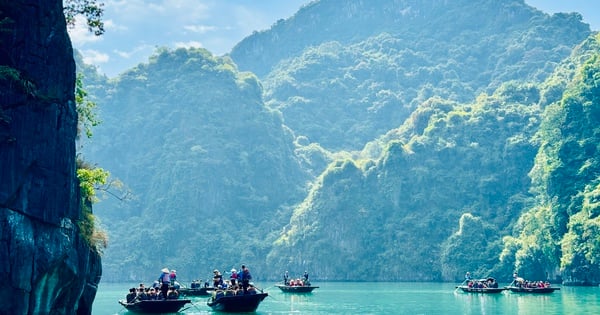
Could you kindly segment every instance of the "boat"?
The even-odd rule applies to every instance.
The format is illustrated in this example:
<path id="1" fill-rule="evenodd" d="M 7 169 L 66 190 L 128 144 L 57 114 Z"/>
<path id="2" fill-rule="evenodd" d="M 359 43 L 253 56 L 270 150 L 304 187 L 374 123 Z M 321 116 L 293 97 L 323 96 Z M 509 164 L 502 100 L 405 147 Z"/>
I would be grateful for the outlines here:
<path id="1" fill-rule="evenodd" d="M 208 299 L 207 304 L 210 307 L 215 311 L 228 312 L 254 312 L 262 301 L 268 296 L 268 293 L 254 290 L 250 290 L 244 294 L 242 290 L 235 291 L 231 290 L 223 291 L 219 290 L 213 292 L 213 296 Z"/>
<path id="2" fill-rule="evenodd" d="M 463 281 L 462 285 L 456 286 L 456 288 L 468 293 L 500 293 L 507 289 L 504 287 L 498 287 L 498 284 L 495 278 L 489 277 L 477 280 L 470 280 L 470 279 Z"/>
<path id="3" fill-rule="evenodd" d="M 139 313 L 175 313 L 180 311 L 187 303 L 191 303 L 191 300 L 187 299 L 165 299 L 161 300 L 147 300 L 137 301 L 129 303 L 123 300 L 119 300 L 119 304 L 123 306 L 129 311 Z"/>
<path id="4" fill-rule="evenodd" d="M 555 291 L 561 289 L 558 287 L 553 287 L 549 285 L 551 284 L 547 282 L 537 281 L 527 281 L 522 278 L 518 277 L 508 286 L 505 287 L 506 289 L 516 293 L 551 293 Z M 542 283 L 542 285 L 538 284 Z"/>
<path id="5" fill-rule="evenodd" d="M 288 293 L 310 293 L 315 289 L 319 288 L 319 286 L 313 286 L 309 284 L 305 285 L 294 285 L 278 284 L 274 286 L 278 287 L 281 291 Z"/>

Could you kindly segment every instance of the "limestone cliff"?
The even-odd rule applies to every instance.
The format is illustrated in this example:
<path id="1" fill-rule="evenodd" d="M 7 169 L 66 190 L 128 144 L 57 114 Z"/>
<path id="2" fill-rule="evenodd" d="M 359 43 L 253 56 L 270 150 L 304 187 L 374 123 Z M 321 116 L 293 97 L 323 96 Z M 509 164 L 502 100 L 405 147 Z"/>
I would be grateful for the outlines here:
<path id="1" fill-rule="evenodd" d="M 0 309 L 1 314 L 89 314 L 101 273 L 100 257 L 87 244 L 80 235 L 77 224 L 81 211 L 75 159 L 75 141 L 77 134 L 77 114 L 74 100 L 75 68 L 71 43 L 67 33 L 61 0 L 0 0 L 0 263 L 0 278 L 3 282 L 0 288 L 3 303 Z"/>

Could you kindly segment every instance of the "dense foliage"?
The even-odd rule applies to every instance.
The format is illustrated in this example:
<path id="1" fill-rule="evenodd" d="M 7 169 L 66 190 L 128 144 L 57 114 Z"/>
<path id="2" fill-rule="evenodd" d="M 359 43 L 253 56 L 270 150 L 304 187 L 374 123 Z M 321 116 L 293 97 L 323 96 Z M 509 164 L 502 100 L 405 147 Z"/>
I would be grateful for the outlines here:
<path id="1" fill-rule="evenodd" d="M 316 1 L 301 10 L 291 19 L 277 23 L 273 28 L 246 38 L 233 49 L 231 56 L 240 68 L 260 74 L 266 89 L 266 103 L 283 113 L 287 125 L 298 134 L 330 150 L 357 150 L 373 139 L 402 124 L 418 105 L 430 97 L 436 96 L 461 102 L 469 102 L 482 92 L 491 93 L 504 82 L 517 79 L 538 82 L 543 81 L 560 61 L 568 56 L 571 48 L 589 35 L 589 29 L 578 14 L 558 14 L 550 17 L 518 0 L 504 1 L 390 1 Z"/>
<path id="2" fill-rule="evenodd" d="M 544 119 L 537 136 L 541 144 L 531 176 L 533 180 L 533 188 L 537 195 L 535 206 L 522 216 L 517 227 L 517 238 L 507 237 L 505 251 L 516 256 L 515 264 L 518 272 L 534 275 L 539 278 L 557 274 L 562 275 L 569 281 L 589 283 L 596 283 L 600 281 L 600 236 L 599 206 L 597 198 L 600 175 L 599 147 L 600 139 L 600 129 L 598 124 L 600 120 L 600 38 L 596 36 L 589 39 L 581 46 L 591 49 L 584 54 L 583 64 L 576 68 L 574 76 L 561 100 L 548 106 L 545 112 Z M 577 60 L 581 60 L 581 55 L 577 55 Z"/>
<path id="3" fill-rule="evenodd" d="M 365 1 L 316 1 L 300 10 L 293 18 L 276 23 L 271 30 L 254 34 L 240 43 L 230 56 L 216 57 L 202 49 L 158 49 L 151 59 L 111 81 L 95 76 L 87 88 L 99 103 L 102 122 L 83 151 L 128 185 L 137 198 L 127 203 L 107 199 L 96 206 L 113 241 L 104 256 L 105 280 L 150 280 L 162 267 L 176 268 L 183 279 L 204 278 L 214 268 L 222 269 L 248 263 L 259 278 L 277 279 L 285 269 L 294 275 L 308 269 L 315 279 L 344 280 L 459 280 L 467 269 L 477 276 L 493 275 L 507 281 L 515 270 L 531 278 L 566 276 L 593 281 L 598 279 L 597 166 L 597 38 L 591 37 L 572 50 L 591 33 L 578 14 L 545 15 L 518 1 L 446 1 L 378 1 L 377 6 Z M 260 78 L 238 67 L 256 72 Z"/>
<path id="4" fill-rule="evenodd" d="M 86 155 L 106 167 L 132 191 L 134 198 L 127 203 L 108 198 L 95 206 L 113 240 L 104 257 L 105 278 L 115 280 L 117 274 L 140 279 L 169 265 L 176 268 L 182 275 L 198 277 L 200 271 L 208 271 L 240 260 L 258 261 L 268 248 L 264 242 L 264 234 L 278 224 L 292 205 L 300 200 L 308 178 L 294 154 L 295 149 L 290 131 L 283 126 L 280 114 L 265 107 L 261 100 L 262 86 L 251 73 L 239 73 L 229 59 L 214 57 L 204 49 L 176 50 L 159 49 L 149 62 L 125 73 L 116 81 L 92 87 L 106 93 L 98 101 L 104 104 L 100 112 L 103 123 L 94 130 L 94 137 L 83 149 Z"/>
<path id="5" fill-rule="evenodd" d="M 439 99 L 432 99 L 420 106 L 405 125 L 380 140 L 382 155 L 373 161 L 340 161 L 330 165 L 306 201 L 296 209 L 287 231 L 278 241 L 270 257 L 275 265 L 308 268 L 323 274 L 339 277 L 334 268 L 345 262 L 356 267 L 344 273 L 343 278 L 367 280 L 363 273 L 368 268 L 370 279 L 434 280 L 459 278 L 466 270 L 491 269 L 501 248 L 500 239 L 511 225 L 528 199 L 528 171 L 532 166 L 535 147 L 529 140 L 537 129 L 540 119 L 535 86 L 508 84 L 493 95 L 481 95 L 475 104 L 462 105 Z M 444 241 L 452 234 L 459 220 L 465 214 L 476 217 L 470 221 L 482 223 L 465 225 L 443 246 Z M 318 259 L 331 250 L 332 241 L 338 245 L 336 254 L 328 258 L 329 264 L 323 265 Z M 462 242 L 471 243 L 468 250 L 454 246 Z M 370 265 L 387 267 L 373 270 Z M 473 259 L 473 251 L 477 251 L 477 258 Z"/>

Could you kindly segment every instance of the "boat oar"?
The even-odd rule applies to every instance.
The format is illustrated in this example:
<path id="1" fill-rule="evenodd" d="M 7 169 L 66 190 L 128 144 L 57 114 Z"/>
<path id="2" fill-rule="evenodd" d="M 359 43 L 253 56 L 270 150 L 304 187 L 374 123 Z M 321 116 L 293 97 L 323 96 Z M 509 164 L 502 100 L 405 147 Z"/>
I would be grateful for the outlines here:
<path id="1" fill-rule="evenodd" d="M 467 279 L 465 279 L 460 285 L 455 287 L 455 293 L 459 288 L 460 286 L 465 284 L 467 281 Z"/>
<path id="2" fill-rule="evenodd" d="M 191 302 L 189 303 L 195 308 L 200 311 L 205 311 L 199 308 L 198 307 L 195 303 Z M 188 307 L 184 309 L 179 311 L 180 312 L 182 312 L 192 307 Z"/>

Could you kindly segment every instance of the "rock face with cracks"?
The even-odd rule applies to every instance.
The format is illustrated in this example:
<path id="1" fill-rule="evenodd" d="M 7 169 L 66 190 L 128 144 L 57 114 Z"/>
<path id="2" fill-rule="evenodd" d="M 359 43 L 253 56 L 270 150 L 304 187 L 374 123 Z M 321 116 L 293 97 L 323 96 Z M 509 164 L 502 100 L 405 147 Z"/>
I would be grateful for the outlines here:
<path id="1" fill-rule="evenodd" d="M 3 281 L 0 290 L 3 302 L 0 310 L 1 314 L 91 314 L 91 307 L 101 275 L 101 258 L 81 236 L 77 223 L 82 216 L 79 186 L 76 174 L 76 160 L 77 113 L 74 99 L 75 69 L 72 46 L 68 36 L 62 8 L 62 0 L 0 0 L 0 263 L 0 277 Z"/>

